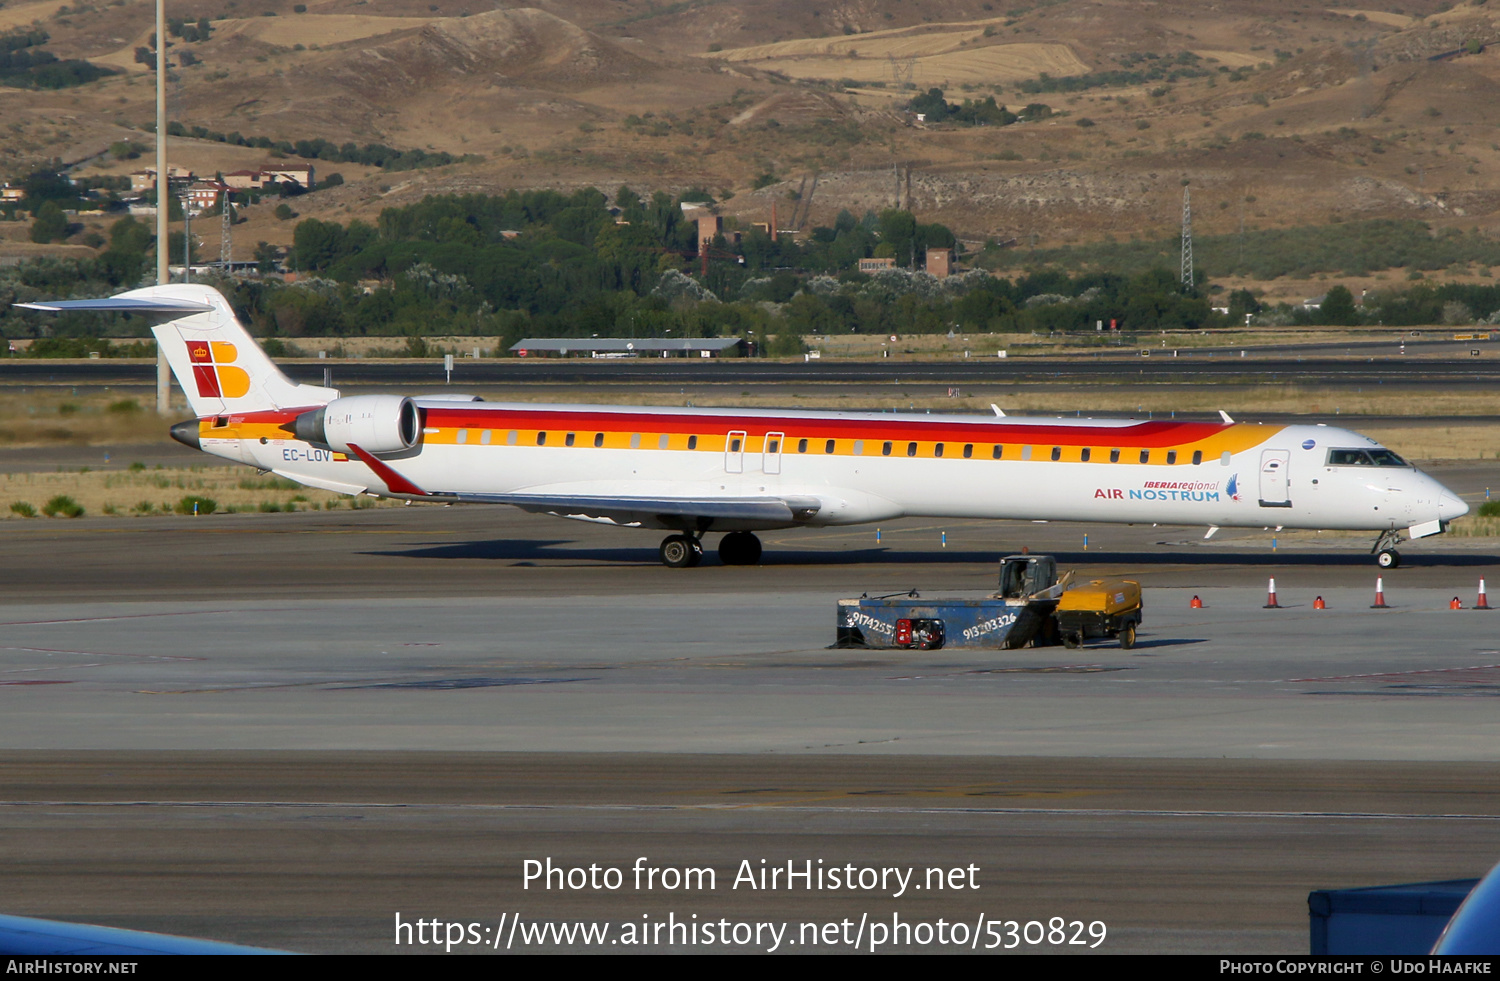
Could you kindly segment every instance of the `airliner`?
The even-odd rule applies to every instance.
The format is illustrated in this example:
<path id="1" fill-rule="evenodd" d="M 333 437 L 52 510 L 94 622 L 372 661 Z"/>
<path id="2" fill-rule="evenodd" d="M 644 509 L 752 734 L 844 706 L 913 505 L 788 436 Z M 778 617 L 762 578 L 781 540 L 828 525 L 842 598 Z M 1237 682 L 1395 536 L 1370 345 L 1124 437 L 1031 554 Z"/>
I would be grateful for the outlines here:
<path id="1" fill-rule="evenodd" d="M 719 533 L 718 556 L 727 565 L 755 564 L 762 557 L 757 531 L 853 525 L 913 517 L 1206 525 L 1208 538 L 1222 526 L 1370 531 L 1378 566 L 1399 566 L 1399 542 L 1438 534 L 1470 508 L 1457 495 L 1367 436 L 1330 426 L 1208 422 L 939 415 L 485 402 L 474 396 L 341 395 L 338 390 L 293 382 L 265 355 L 219 292 L 203 285 L 175 284 L 133 290 L 111 298 L 17 304 L 42 311 L 118 311 L 145 316 L 196 417 L 170 427 L 174 439 L 204 452 L 331 492 L 428 502 L 505 504 L 536 513 L 670 532 L 659 545 L 660 561 L 672 568 L 696 566 L 704 556 L 704 536 Z"/>

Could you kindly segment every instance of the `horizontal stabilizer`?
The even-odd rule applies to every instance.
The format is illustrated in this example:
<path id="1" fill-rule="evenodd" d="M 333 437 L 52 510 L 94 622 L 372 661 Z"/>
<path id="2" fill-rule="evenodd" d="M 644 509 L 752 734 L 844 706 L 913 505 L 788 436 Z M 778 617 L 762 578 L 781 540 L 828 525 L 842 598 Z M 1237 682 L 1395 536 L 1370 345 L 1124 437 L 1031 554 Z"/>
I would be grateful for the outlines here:
<path id="1" fill-rule="evenodd" d="M 211 312 L 214 308 L 209 304 L 184 299 L 112 297 L 113 298 L 16 303 L 16 307 L 48 312 L 82 311 L 95 312 L 120 312 L 140 314 L 156 313 L 180 316 L 196 313 Z"/>

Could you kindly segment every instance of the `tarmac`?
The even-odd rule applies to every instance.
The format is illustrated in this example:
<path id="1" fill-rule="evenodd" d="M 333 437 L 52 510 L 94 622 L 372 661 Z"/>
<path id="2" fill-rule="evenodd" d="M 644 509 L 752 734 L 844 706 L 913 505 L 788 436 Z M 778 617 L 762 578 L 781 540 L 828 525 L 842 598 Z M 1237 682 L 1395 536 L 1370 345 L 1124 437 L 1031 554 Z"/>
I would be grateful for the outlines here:
<path id="1" fill-rule="evenodd" d="M 1019 941 L 1018 951 L 1306 953 L 1310 889 L 1481 876 L 1500 856 L 1500 614 L 1472 609 L 1479 577 L 1500 584 L 1500 541 L 1438 538 L 1410 544 L 1401 569 L 1379 573 L 1362 538 L 1224 531 L 1206 543 L 1199 528 L 921 521 L 866 528 L 767 534 L 764 565 L 667 570 L 655 562 L 656 534 L 524 515 L 501 507 L 418 507 L 351 512 L 13 522 L 0 543 L 0 888 L 6 911 L 307 951 L 434 952 L 433 944 L 397 944 L 396 916 L 476 924 L 481 941 L 453 951 L 495 952 L 494 937 L 521 922 L 639 924 L 666 919 L 791 924 L 782 950 L 849 950 L 854 923 L 979 922 L 1107 924 L 1101 945 Z M 1146 616 L 1137 647 L 914 653 L 832 650 L 836 598 L 918 588 L 927 596 L 992 589 L 996 557 L 1025 546 L 1085 575 L 1128 574 L 1144 583 Z M 744 861 L 755 871 L 765 862 L 953 871 L 978 889 L 732 889 Z M 527 859 L 623 870 L 622 888 L 526 888 Z M 715 869 L 714 889 L 633 888 L 630 870 L 643 856 L 649 866 Z M 1497 475 L 1493 465 L 1467 464 L 1434 472 L 1473 501 Z M 699 950 L 770 950 L 768 936 Z M 974 949 L 907 938 L 901 950 Z M 587 949 L 551 936 L 523 949 Z M 847 919 L 838 943 L 808 939 Z M 1378 574 L 1390 608 L 1370 610 Z M 1273 576 L 1282 609 L 1262 609 Z"/>

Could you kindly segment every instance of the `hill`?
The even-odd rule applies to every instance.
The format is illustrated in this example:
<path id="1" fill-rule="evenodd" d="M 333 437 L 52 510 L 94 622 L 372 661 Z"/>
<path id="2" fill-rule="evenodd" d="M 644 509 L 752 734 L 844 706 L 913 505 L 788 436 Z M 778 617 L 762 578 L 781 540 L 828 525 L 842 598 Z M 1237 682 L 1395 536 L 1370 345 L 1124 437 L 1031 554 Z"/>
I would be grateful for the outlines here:
<path id="1" fill-rule="evenodd" d="M 323 162 L 347 183 L 296 200 L 299 214 L 345 221 L 441 192 L 629 184 L 637 190 L 707 188 L 733 218 L 766 222 L 774 201 L 782 226 L 828 223 L 838 211 L 907 206 L 976 244 L 988 239 L 1051 247 L 1108 239 L 1162 239 L 1176 233 L 1185 185 L 1192 189 L 1195 227 L 1205 235 L 1361 219 L 1420 219 L 1441 227 L 1500 229 L 1500 145 L 1492 135 L 1500 105 L 1500 15 L 1483 5 L 1401 0 L 1380 11 L 1240 0 L 1207 6 L 1182 0 L 1001 0 L 849 0 L 828 6 L 779 0 L 560 0 L 480 12 L 464 0 L 324 0 L 294 5 L 275 0 L 233 0 L 182 12 L 188 28 L 171 36 L 171 117 L 185 125 L 287 141 L 315 139 L 447 152 L 467 162 L 399 172 Z M 111 143 L 150 143 L 152 69 L 137 57 L 151 42 L 151 3 L 12 2 L 0 9 L 0 31 L 42 29 L 48 52 L 117 70 L 115 75 L 62 89 L 9 88 L 0 102 L 0 174 L 15 179 L 56 157 L 80 172 L 123 173 L 142 163 L 109 155 Z M 1052 111 L 1005 126 L 923 121 L 902 109 L 912 97 L 933 87 L 952 105 L 992 98 L 1013 112 L 1040 103 Z M 177 141 L 173 154 L 202 172 L 253 166 L 265 152 L 202 141 Z M 238 254 L 258 240 L 288 242 L 292 228 L 260 204 L 236 232 Z"/>

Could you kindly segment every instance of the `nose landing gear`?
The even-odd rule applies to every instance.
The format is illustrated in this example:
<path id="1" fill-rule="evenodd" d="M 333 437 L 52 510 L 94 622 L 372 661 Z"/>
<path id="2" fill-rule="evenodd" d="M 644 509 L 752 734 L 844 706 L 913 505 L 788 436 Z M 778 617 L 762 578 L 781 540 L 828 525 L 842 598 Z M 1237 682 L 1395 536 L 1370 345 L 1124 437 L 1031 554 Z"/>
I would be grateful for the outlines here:
<path id="1" fill-rule="evenodd" d="M 1394 547 L 1401 542 L 1400 533 L 1393 529 L 1383 532 L 1371 549 L 1372 554 L 1376 555 L 1377 565 L 1383 569 L 1393 569 L 1399 567 L 1401 559 L 1400 553 Z"/>

